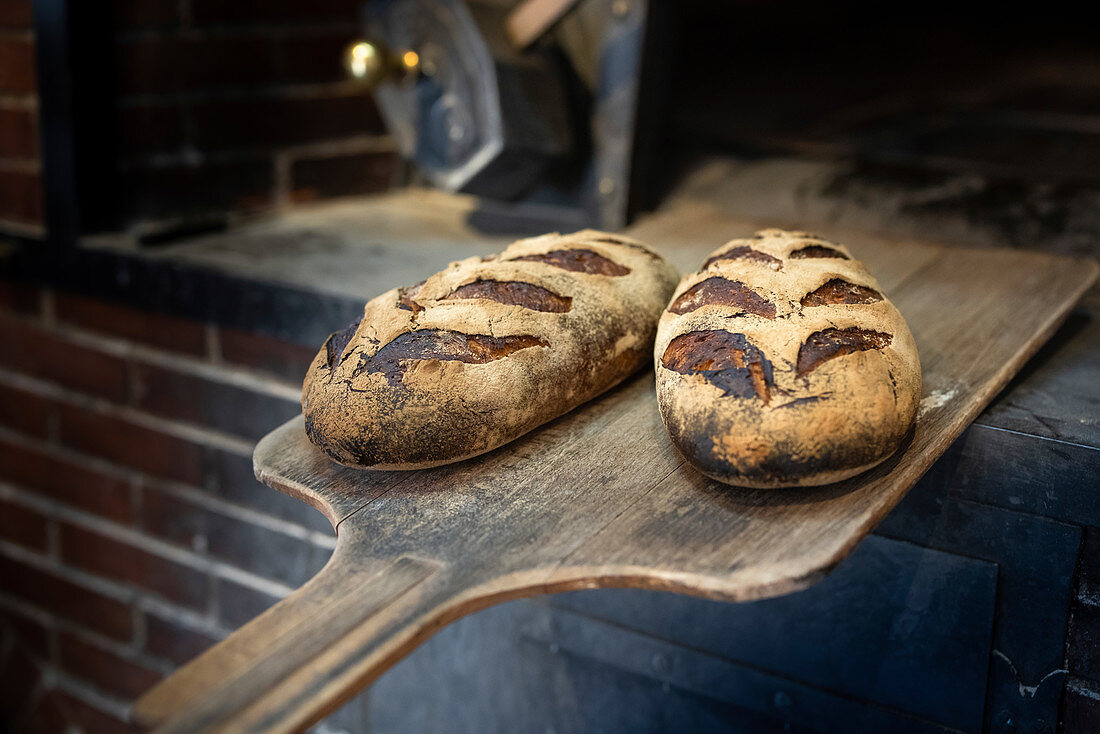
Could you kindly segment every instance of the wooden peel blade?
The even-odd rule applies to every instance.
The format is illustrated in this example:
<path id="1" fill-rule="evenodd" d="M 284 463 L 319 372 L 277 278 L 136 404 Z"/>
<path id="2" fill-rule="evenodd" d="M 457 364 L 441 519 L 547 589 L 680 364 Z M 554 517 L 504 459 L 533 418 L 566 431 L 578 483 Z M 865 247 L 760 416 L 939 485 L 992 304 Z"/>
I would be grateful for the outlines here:
<path id="1" fill-rule="evenodd" d="M 902 497 L 1052 333 L 1095 280 L 1098 268 L 1093 262 L 1018 251 L 971 250 L 853 235 L 840 238 L 865 262 L 909 322 L 921 353 L 926 403 L 911 440 L 897 455 L 868 473 L 835 485 L 792 491 L 745 490 L 713 483 L 686 466 L 672 447 L 657 412 L 651 374 L 642 375 L 501 449 L 459 464 L 416 472 L 363 472 L 331 464 L 306 440 L 298 418 L 269 435 L 256 449 L 257 474 L 273 486 L 323 509 L 338 527 L 338 548 L 330 564 L 310 583 L 154 688 L 134 707 L 137 721 L 165 732 L 289 732 L 302 730 L 349 698 L 446 623 L 494 603 L 521 596 L 588 587 L 623 586 L 668 590 L 733 601 L 786 593 L 807 587 L 837 565 Z M 682 211 L 677 217 L 643 222 L 633 233 L 656 244 L 678 243 L 677 262 L 695 268 L 723 237 L 745 233 L 745 225 Z"/>

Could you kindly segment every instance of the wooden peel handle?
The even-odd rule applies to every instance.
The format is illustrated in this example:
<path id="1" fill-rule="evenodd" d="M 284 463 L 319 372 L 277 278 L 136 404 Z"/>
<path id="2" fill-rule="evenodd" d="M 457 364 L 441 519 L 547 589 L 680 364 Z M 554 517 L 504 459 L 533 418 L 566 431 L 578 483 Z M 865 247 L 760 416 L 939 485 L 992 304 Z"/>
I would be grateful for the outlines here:
<path id="1" fill-rule="evenodd" d="M 338 549 L 329 564 L 309 583 L 150 690 L 134 706 L 132 717 L 142 729 L 154 729 L 158 734 L 208 732 L 280 733 L 301 731 L 338 707 L 397 658 L 392 651 L 432 593 L 441 591 L 439 565 L 406 556 L 382 563 L 348 557 Z"/>

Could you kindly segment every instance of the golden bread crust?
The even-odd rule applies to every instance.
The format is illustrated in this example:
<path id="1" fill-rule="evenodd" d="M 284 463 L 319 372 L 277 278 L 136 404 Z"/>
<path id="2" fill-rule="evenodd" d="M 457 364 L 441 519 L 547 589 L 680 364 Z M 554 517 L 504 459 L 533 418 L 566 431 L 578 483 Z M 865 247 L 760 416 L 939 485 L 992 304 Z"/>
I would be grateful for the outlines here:
<path id="1" fill-rule="evenodd" d="M 915 343 L 903 318 L 868 271 L 845 247 L 808 234 L 771 229 L 748 239 L 733 240 L 714 252 L 701 271 L 684 276 L 660 321 L 654 352 L 658 400 L 663 420 L 677 448 L 702 473 L 724 483 L 763 488 L 815 485 L 838 481 L 869 469 L 896 451 L 916 418 L 921 388 L 921 370 Z"/>
<path id="2" fill-rule="evenodd" d="M 586 230 L 569 235 L 551 234 L 517 241 L 495 257 L 457 261 L 416 287 L 391 290 L 367 302 L 362 318 L 350 333 L 332 335 L 314 359 L 303 385 L 303 410 L 310 439 L 340 464 L 379 469 L 414 469 L 454 462 L 489 451 L 568 411 L 617 384 L 648 361 L 658 318 L 677 280 L 677 272 L 643 244 L 627 237 Z"/>

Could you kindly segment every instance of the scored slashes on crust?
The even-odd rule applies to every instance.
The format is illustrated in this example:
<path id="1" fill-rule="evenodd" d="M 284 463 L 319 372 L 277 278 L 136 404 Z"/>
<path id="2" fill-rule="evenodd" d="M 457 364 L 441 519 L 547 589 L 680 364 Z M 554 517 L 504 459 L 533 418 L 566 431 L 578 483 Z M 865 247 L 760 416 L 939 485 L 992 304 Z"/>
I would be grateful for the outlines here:
<path id="1" fill-rule="evenodd" d="M 703 474 L 730 484 L 762 488 L 815 485 L 841 480 L 871 468 L 896 451 L 916 416 L 921 386 L 920 366 L 915 344 L 905 321 L 863 265 L 843 247 L 806 233 L 771 229 L 757 233 L 753 238 L 731 241 L 713 253 L 700 271 L 684 277 L 661 320 L 654 352 L 659 403 L 663 420 L 676 446 Z"/>
<path id="2" fill-rule="evenodd" d="M 496 256 L 458 261 L 415 286 L 394 289 L 366 303 L 363 319 L 328 338 L 312 364 L 303 387 L 303 410 L 310 439 L 336 461 L 351 466 L 384 469 L 413 469 L 453 462 L 491 450 L 568 411 L 620 382 L 648 362 L 658 318 L 679 278 L 675 270 L 641 243 L 626 237 L 588 230 L 569 235 L 552 234 L 518 241 Z"/>

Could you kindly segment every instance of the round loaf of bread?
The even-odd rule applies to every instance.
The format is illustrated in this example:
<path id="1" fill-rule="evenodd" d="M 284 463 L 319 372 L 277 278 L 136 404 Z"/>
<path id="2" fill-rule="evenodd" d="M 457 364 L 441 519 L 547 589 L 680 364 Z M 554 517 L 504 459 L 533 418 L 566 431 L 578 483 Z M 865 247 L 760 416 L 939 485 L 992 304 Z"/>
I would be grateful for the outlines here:
<path id="1" fill-rule="evenodd" d="M 302 404 L 308 438 L 336 461 L 347 466 L 381 469 L 415 469 L 453 462 L 489 451 L 601 394 L 649 362 L 658 319 L 679 278 L 675 270 L 648 247 L 630 238 L 587 230 L 568 235 L 553 234 L 517 241 L 497 256 L 458 261 L 413 287 L 392 289 L 367 303 L 361 320 L 330 336 L 314 360 L 304 381 Z"/>
<path id="2" fill-rule="evenodd" d="M 666 427 L 676 447 L 700 472 L 723 483 L 760 488 L 818 485 L 842 480 L 875 466 L 896 451 L 915 420 L 921 389 L 920 364 L 914 340 L 901 315 L 863 265 L 844 247 L 806 233 L 768 229 L 749 239 L 734 240 L 713 252 L 700 271 L 684 276 L 660 322 L 654 352 L 659 406 Z"/>

